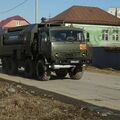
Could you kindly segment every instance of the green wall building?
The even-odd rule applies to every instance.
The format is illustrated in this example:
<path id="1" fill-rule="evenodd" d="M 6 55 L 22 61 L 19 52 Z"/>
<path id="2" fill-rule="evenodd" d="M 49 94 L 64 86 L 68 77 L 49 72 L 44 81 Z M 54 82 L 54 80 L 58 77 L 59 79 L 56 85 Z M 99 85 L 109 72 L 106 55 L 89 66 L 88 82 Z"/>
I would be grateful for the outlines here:
<path id="1" fill-rule="evenodd" d="M 89 37 L 90 39 L 88 43 L 91 49 L 90 49 L 92 57 L 92 64 L 93 66 L 102 67 L 109 67 L 116 68 L 120 69 L 120 19 L 114 16 L 99 8 L 93 7 L 75 6 L 72 7 L 64 11 L 48 21 L 52 23 L 57 23 L 64 24 L 67 26 L 71 26 L 84 29 L 86 32 L 86 37 Z"/>

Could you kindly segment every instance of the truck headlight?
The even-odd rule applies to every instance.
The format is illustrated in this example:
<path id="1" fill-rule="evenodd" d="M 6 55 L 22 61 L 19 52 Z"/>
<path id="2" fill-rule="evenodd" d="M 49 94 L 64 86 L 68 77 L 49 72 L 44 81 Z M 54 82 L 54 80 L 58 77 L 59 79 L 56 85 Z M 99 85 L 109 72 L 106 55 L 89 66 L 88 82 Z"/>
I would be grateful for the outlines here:
<path id="1" fill-rule="evenodd" d="M 80 50 L 87 50 L 87 45 L 85 44 L 80 44 Z"/>
<path id="2" fill-rule="evenodd" d="M 57 59 L 59 57 L 58 53 L 56 53 L 55 56 Z"/>

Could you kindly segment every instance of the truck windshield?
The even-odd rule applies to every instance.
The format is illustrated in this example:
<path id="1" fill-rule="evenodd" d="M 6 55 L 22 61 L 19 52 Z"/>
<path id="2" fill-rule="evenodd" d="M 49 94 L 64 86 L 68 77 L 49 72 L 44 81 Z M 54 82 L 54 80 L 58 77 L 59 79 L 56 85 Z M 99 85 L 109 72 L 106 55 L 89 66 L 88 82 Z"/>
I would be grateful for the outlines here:
<path id="1" fill-rule="evenodd" d="M 51 37 L 52 41 L 75 41 L 84 42 L 84 36 L 82 31 L 76 30 L 52 30 L 51 33 Z"/>

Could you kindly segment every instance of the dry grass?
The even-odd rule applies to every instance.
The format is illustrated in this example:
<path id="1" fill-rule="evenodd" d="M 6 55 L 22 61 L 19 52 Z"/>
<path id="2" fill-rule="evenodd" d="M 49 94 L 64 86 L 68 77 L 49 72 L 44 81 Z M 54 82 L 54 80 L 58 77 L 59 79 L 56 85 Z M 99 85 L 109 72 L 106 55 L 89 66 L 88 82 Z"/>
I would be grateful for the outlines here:
<path id="1" fill-rule="evenodd" d="M 54 100 L 54 98 L 50 98 L 38 96 L 36 96 L 30 93 L 24 88 L 20 85 L 12 84 L 5 82 L 0 82 L 0 120 L 102 120 L 100 114 L 91 111 L 86 108 L 80 108 L 79 106 L 75 106 L 68 104 L 60 102 L 61 101 Z M 7 91 L 11 88 L 15 90 L 14 92 Z"/>

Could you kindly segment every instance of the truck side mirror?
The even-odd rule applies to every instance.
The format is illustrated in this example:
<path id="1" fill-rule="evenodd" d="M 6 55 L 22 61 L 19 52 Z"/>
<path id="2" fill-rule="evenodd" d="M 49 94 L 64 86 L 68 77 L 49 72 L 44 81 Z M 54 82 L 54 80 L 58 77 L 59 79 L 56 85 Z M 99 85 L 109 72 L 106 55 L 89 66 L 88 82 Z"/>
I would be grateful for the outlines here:
<path id="1" fill-rule="evenodd" d="M 86 42 L 89 42 L 90 40 L 90 35 L 87 31 L 86 36 Z"/>
<path id="2" fill-rule="evenodd" d="M 48 37 L 46 33 L 44 32 L 43 31 L 41 38 L 42 36 L 42 41 L 47 42 Z"/>

